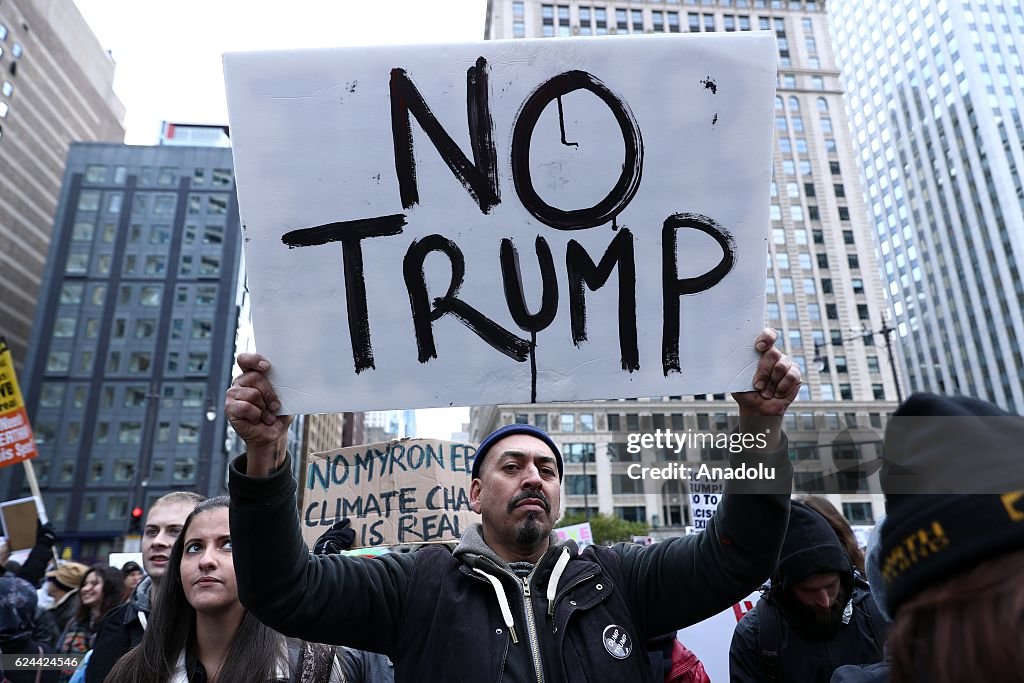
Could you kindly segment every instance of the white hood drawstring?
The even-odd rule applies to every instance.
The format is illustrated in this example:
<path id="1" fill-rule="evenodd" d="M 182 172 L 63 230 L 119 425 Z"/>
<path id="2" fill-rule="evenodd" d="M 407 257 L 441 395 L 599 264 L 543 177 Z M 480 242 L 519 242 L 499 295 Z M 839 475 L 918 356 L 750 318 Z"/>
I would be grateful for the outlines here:
<path id="1" fill-rule="evenodd" d="M 514 623 L 511 610 L 501 582 L 497 578 L 478 568 L 472 569 L 487 579 L 494 588 L 504 622 L 509 630 L 513 644 L 518 644 L 518 639 L 514 627 Z"/>
<path id="2" fill-rule="evenodd" d="M 546 594 L 548 605 L 548 615 L 553 617 L 555 606 L 554 600 L 557 593 L 558 584 L 565 569 L 570 560 L 570 554 L 568 548 L 563 548 L 561 553 L 553 569 L 549 579 Z"/>

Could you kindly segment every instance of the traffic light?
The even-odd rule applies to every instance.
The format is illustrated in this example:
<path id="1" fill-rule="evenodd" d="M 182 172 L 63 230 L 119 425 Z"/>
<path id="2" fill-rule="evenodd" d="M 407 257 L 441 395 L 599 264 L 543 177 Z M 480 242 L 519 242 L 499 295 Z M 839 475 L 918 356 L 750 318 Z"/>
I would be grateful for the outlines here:
<path id="1" fill-rule="evenodd" d="M 144 511 L 142 507 L 137 506 L 132 509 L 131 514 L 129 533 L 139 535 L 142 531 L 142 526 Z"/>

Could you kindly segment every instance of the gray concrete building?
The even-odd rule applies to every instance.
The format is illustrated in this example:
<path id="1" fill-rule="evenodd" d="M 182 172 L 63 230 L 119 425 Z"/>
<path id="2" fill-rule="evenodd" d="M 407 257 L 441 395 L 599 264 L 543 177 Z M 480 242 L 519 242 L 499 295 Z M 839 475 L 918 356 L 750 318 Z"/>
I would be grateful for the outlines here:
<path id="1" fill-rule="evenodd" d="M 124 141 L 124 108 L 112 89 L 115 66 L 71 0 L 6 0 L 0 4 L 0 273 L 0 330 L 10 345 L 17 372 L 21 373 L 26 356 L 69 145 L 73 141 Z"/>
<path id="2" fill-rule="evenodd" d="M 239 221 L 230 149 L 211 147 L 145 147 L 77 142 L 71 145 L 22 383 L 40 454 L 34 463 L 49 515 L 77 557 L 104 557 L 128 528 L 128 512 L 137 506 L 147 509 L 156 498 L 172 490 L 192 490 L 208 496 L 224 492 L 225 450 L 224 392 L 231 380 L 232 357 L 241 301 Z M 6 468 L 0 475 L 6 498 L 15 498 L 24 491 L 20 468 Z"/>
<path id="3" fill-rule="evenodd" d="M 843 90 L 830 39 L 825 3 L 812 0 L 645 0 L 544 2 L 536 0 L 489 0 L 485 33 L 489 39 L 562 37 L 664 33 L 767 30 L 775 33 L 779 48 L 774 165 L 767 277 L 766 324 L 780 331 L 780 346 L 800 365 L 805 383 L 787 421 L 798 491 L 824 491 L 855 523 L 870 524 L 884 511 L 876 475 L 863 479 L 849 472 L 860 462 L 876 460 L 886 415 L 895 407 L 899 385 L 885 348 L 885 305 L 871 230 L 843 102 Z M 707 449 L 625 451 L 628 434 L 662 429 L 718 432 L 730 428 L 736 405 L 723 394 L 695 397 L 654 397 L 622 401 L 478 407 L 472 410 L 471 438 L 478 439 L 501 424 L 525 420 L 547 429 L 567 453 L 564 505 L 568 511 L 590 509 L 652 524 L 656 534 L 671 534 L 692 523 L 685 481 L 636 481 L 626 475 L 630 463 L 659 466 L 679 460 L 722 463 L 722 453 Z"/>
<path id="4" fill-rule="evenodd" d="M 868 218 L 879 247 L 886 294 L 895 319 L 908 383 L 912 389 L 973 395 L 1018 412 L 1024 409 L 1024 286 L 1020 272 L 1024 251 L 1024 125 L 1020 114 L 1024 103 L 1024 10 L 1020 2 L 933 0 L 832 0 L 830 12 L 867 199 Z"/>

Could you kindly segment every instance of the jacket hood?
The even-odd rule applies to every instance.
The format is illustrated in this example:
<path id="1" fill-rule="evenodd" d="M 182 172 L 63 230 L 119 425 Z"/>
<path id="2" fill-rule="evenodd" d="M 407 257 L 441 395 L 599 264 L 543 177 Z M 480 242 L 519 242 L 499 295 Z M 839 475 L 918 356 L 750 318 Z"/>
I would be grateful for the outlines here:
<path id="1" fill-rule="evenodd" d="M 151 593 L 153 584 L 151 577 L 147 576 L 134 588 L 130 601 L 132 606 L 138 611 L 149 614 L 151 610 Z"/>
<path id="2" fill-rule="evenodd" d="M 459 543 L 453 552 L 455 558 L 470 566 L 474 566 L 477 558 L 484 557 L 490 560 L 495 564 L 511 573 L 513 573 L 507 562 L 498 556 L 484 541 L 482 523 L 475 523 L 464 532 Z M 551 549 L 561 547 L 566 542 L 560 541 L 556 533 L 552 531 L 549 537 L 549 548 L 545 555 L 551 552 Z"/>
<path id="3" fill-rule="evenodd" d="M 852 576 L 852 565 L 842 545 L 826 519 L 820 514 L 798 501 L 792 501 L 789 521 L 778 564 L 771 577 L 773 586 L 781 586 L 783 592 L 812 575 L 837 571 L 841 577 Z"/>

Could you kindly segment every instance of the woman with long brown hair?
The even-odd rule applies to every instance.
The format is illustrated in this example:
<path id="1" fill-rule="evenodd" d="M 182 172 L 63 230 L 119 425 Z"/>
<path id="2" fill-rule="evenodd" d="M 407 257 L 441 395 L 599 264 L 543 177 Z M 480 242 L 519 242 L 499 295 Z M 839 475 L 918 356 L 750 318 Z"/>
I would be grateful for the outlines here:
<path id="1" fill-rule="evenodd" d="M 120 603 L 123 593 L 123 576 L 120 570 L 101 563 L 92 565 L 84 575 L 79 592 L 80 604 L 74 616 L 66 626 L 58 641 L 58 654 L 84 654 L 92 648 L 100 621 L 104 615 Z M 72 672 L 64 671 L 60 680 L 68 681 Z"/>
<path id="2" fill-rule="evenodd" d="M 119 661 L 106 679 L 107 683 L 262 683 L 274 681 L 298 681 L 302 683 L 335 683 L 344 681 L 333 647 L 287 639 L 262 624 L 241 605 L 238 598 L 231 548 L 227 497 L 218 497 L 201 502 L 187 518 L 174 545 L 155 605 L 141 643 Z"/>

